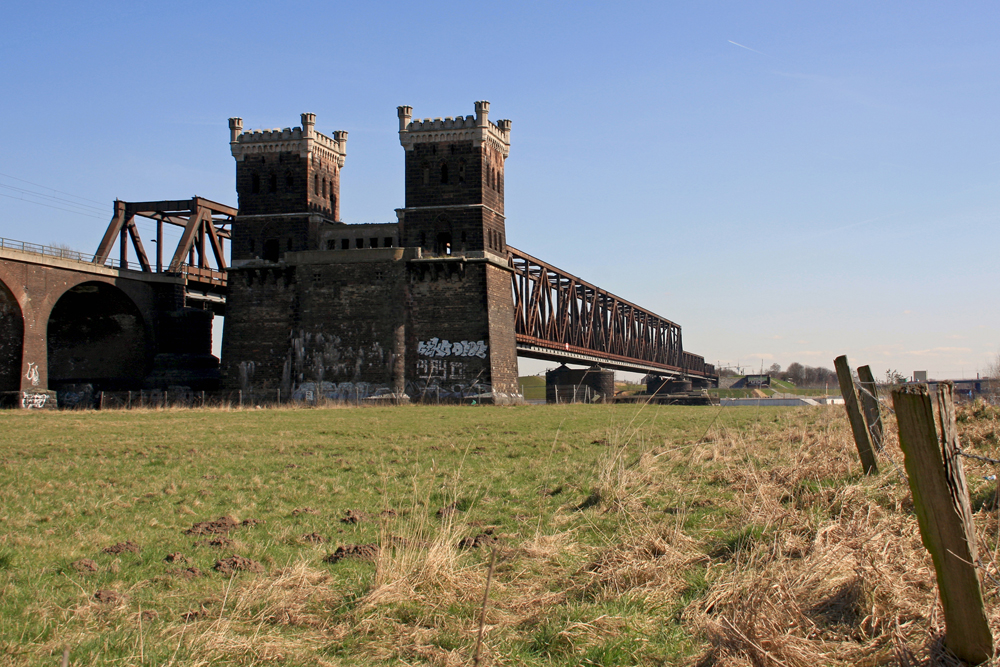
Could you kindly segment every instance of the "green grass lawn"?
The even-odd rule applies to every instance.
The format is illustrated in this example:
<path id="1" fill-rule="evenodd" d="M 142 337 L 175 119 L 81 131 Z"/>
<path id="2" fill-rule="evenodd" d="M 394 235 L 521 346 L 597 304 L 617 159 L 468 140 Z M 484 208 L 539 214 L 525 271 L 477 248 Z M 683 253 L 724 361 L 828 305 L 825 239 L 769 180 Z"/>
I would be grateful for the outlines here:
<path id="1" fill-rule="evenodd" d="M 808 567 L 809 545 L 823 525 L 842 525 L 845 492 L 859 509 L 893 514 L 907 486 L 894 476 L 862 480 L 841 410 L 685 407 L 571 406 L 203 410 L 0 413 L 0 665 L 54 665 L 67 645 L 73 664 L 288 664 L 293 665 L 472 664 L 492 549 L 497 555 L 484 625 L 484 664 L 563 665 L 691 664 L 715 656 L 723 665 L 730 645 L 718 639 L 719 613 L 739 618 L 729 593 L 748 567 L 791 557 L 789 568 Z M 214 534 L 191 534 L 194 525 L 224 517 L 236 522 Z M 232 555 L 247 569 L 226 570 Z"/>

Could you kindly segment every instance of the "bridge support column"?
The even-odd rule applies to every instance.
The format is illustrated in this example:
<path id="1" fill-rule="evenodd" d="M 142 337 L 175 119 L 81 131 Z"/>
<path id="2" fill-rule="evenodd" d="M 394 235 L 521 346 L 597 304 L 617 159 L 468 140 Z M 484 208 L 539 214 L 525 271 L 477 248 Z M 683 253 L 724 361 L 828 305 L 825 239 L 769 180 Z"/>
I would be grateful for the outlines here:
<path id="1" fill-rule="evenodd" d="M 5 392 L 0 399 L 0 406 L 33 409 L 53 409 L 57 407 L 56 392 L 48 390 L 47 337 L 47 325 L 49 308 L 45 308 L 43 313 L 39 311 L 30 300 L 26 299 L 22 306 L 22 314 L 24 322 L 24 333 L 21 360 L 21 371 L 19 380 L 20 390 Z"/>

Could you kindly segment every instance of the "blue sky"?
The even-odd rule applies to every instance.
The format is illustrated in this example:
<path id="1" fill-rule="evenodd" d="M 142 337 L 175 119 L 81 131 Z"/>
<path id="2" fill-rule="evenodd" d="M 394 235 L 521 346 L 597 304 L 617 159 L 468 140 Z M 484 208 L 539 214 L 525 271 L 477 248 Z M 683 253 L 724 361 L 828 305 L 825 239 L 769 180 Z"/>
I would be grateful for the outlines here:
<path id="1" fill-rule="evenodd" d="M 506 178 L 507 237 L 510 244 L 653 310 L 683 326 L 685 347 L 715 362 L 753 367 L 797 362 L 828 367 L 839 353 L 876 370 L 928 370 L 932 377 L 976 376 L 1000 351 L 1000 230 L 1000 32 L 1000 6 L 992 3 L 661 3 L 237 3 L 215 2 L 67 4 L 8 2 L 0 29 L 0 124 L 0 236 L 40 243 L 62 243 L 92 253 L 110 217 L 112 200 L 184 199 L 195 194 L 235 205 L 234 162 L 229 153 L 227 117 L 242 116 L 246 128 L 293 127 L 304 110 L 316 113 L 318 130 L 350 132 L 341 189 L 342 216 L 346 222 L 390 221 L 403 201 L 403 152 L 396 135 L 396 105 L 412 104 L 416 118 L 471 114 L 475 99 L 491 100 L 491 117 L 514 121 Z M 41 192 L 97 207 L 67 212 L 18 200 L 33 197 L 11 188 Z"/>

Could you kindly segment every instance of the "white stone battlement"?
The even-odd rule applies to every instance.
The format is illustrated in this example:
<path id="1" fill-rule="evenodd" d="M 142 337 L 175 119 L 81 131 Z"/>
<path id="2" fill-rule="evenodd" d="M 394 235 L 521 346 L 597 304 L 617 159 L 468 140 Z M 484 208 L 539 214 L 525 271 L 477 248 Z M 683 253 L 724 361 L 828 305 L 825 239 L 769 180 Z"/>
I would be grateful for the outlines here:
<path id="1" fill-rule="evenodd" d="M 231 153 L 238 162 L 247 156 L 269 153 L 296 153 L 305 158 L 315 158 L 336 163 L 339 168 L 344 166 L 346 154 L 347 131 L 336 131 L 330 137 L 315 130 L 315 114 L 307 113 L 301 115 L 302 127 L 286 128 L 260 129 L 243 131 L 242 118 L 230 118 L 229 123 L 231 134 Z"/>
<path id="2" fill-rule="evenodd" d="M 399 132 L 401 145 L 407 150 L 412 150 L 416 144 L 430 142 L 450 142 L 471 141 L 478 147 L 486 143 L 505 157 L 509 156 L 511 120 L 499 120 L 496 124 L 488 120 L 489 102 L 480 101 L 475 103 L 476 115 L 439 118 L 412 119 L 412 107 L 402 105 L 396 109 L 399 120 Z"/>

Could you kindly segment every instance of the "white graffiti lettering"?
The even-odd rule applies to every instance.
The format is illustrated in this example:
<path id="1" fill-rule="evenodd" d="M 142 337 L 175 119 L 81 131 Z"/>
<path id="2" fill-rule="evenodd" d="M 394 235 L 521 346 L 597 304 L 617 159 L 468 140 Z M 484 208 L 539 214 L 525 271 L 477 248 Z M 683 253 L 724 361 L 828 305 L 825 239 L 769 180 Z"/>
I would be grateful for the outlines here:
<path id="1" fill-rule="evenodd" d="M 26 373 L 25 377 L 31 382 L 32 386 L 38 386 L 40 382 L 40 377 L 37 364 L 38 363 L 28 362 L 28 369 Z"/>
<path id="2" fill-rule="evenodd" d="M 488 345 L 485 341 L 459 341 L 451 342 L 446 339 L 440 339 L 435 337 L 425 341 L 419 341 L 418 346 L 418 354 L 422 356 L 435 357 L 448 357 L 448 356 L 485 358 L 487 353 Z"/>
<path id="3" fill-rule="evenodd" d="M 48 394 L 40 393 L 34 393 L 22 392 L 21 406 L 25 409 L 40 409 L 44 408 L 49 398 Z"/>

